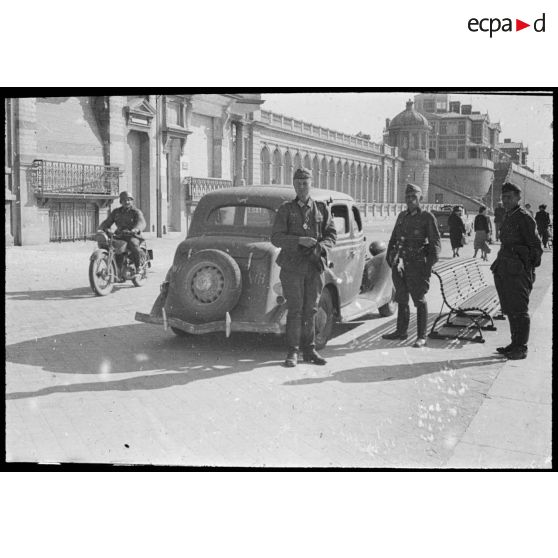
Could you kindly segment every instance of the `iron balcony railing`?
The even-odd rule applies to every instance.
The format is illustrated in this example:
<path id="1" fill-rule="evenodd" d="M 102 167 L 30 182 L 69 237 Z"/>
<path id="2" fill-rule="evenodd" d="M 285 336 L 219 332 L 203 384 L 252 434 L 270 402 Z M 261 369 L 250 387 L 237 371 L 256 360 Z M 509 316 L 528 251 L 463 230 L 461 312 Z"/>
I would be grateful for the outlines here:
<path id="1" fill-rule="evenodd" d="M 34 160 L 31 169 L 31 178 L 34 190 L 37 195 L 54 194 L 78 194 L 110 196 L 118 196 L 120 171 L 118 167 L 68 162 L 62 162 L 42 160 Z"/>
<path id="2" fill-rule="evenodd" d="M 206 193 L 225 188 L 232 187 L 233 185 L 232 181 L 218 178 L 209 178 L 185 177 L 183 182 L 185 186 L 186 196 L 186 200 L 191 201 L 199 201 Z"/>

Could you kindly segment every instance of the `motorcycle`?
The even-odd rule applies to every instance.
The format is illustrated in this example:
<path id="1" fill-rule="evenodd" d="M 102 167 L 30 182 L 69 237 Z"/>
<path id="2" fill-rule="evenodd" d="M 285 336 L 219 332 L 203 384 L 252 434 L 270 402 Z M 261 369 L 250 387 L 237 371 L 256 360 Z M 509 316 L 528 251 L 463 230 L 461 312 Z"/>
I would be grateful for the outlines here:
<path id="1" fill-rule="evenodd" d="M 89 276 L 90 285 L 96 296 L 104 296 L 111 293 L 115 283 L 123 283 L 130 279 L 135 287 L 142 287 L 147 278 L 147 269 L 151 267 L 153 256 L 152 250 L 148 249 L 145 239 L 140 236 L 128 231 L 121 231 L 117 234 L 108 231 L 98 230 L 94 237 L 99 247 L 90 255 Z M 140 266 L 137 274 L 126 240 L 132 236 L 140 239 Z"/>

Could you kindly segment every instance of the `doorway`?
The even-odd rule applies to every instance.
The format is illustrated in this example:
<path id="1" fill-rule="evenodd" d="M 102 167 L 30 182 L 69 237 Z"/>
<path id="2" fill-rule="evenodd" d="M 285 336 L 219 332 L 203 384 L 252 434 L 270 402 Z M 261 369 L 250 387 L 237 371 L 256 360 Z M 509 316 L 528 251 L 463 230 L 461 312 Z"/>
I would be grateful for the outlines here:
<path id="1" fill-rule="evenodd" d="M 129 131 L 127 140 L 130 156 L 130 167 L 131 189 L 136 205 L 144 214 L 147 224 L 146 230 L 151 230 L 150 207 L 150 171 L 149 138 L 147 133 L 135 131 Z"/>

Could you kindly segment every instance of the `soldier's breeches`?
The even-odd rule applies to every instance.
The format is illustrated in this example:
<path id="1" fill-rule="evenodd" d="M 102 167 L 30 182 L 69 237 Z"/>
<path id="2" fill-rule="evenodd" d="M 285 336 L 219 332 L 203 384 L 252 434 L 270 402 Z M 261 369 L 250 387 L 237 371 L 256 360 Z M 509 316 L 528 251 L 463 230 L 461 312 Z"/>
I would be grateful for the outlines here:
<path id="1" fill-rule="evenodd" d="M 497 270 L 494 274 L 494 280 L 503 314 L 528 314 L 529 300 L 530 295 L 533 285 L 533 275 L 529 272 L 525 272 L 515 275 L 510 274 L 500 275 Z"/>
<path id="2" fill-rule="evenodd" d="M 396 293 L 395 300 L 398 304 L 408 305 L 410 295 L 416 307 L 425 301 L 425 296 L 429 290 L 430 278 L 430 270 L 426 265 L 419 261 L 414 263 L 405 263 L 405 269 L 402 277 L 395 267 L 392 267 L 392 278 Z"/>
<path id="3" fill-rule="evenodd" d="M 323 274 L 313 269 L 304 274 L 293 273 L 282 269 L 280 275 L 283 293 L 286 299 L 288 313 L 287 314 L 286 335 L 287 345 L 292 348 L 306 348 L 313 347 L 315 342 L 315 334 L 314 319 L 318 309 L 318 305 L 324 282 Z"/>

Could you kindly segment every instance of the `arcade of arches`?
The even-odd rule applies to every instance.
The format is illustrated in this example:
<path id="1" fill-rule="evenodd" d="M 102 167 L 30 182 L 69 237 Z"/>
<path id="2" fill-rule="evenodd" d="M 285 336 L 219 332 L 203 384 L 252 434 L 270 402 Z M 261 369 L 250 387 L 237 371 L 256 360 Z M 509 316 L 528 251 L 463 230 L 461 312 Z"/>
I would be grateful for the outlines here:
<path id="1" fill-rule="evenodd" d="M 277 148 L 272 150 L 266 145 L 260 150 L 261 184 L 291 184 L 294 171 L 301 166 L 312 170 L 314 187 L 341 191 L 350 195 L 359 203 L 396 202 L 395 178 L 392 168 L 386 168 L 386 183 L 384 188 L 381 165 L 377 165 L 317 154 L 309 153 L 302 154 L 298 151 L 285 150 L 284 152 Z"/>

